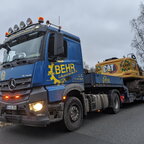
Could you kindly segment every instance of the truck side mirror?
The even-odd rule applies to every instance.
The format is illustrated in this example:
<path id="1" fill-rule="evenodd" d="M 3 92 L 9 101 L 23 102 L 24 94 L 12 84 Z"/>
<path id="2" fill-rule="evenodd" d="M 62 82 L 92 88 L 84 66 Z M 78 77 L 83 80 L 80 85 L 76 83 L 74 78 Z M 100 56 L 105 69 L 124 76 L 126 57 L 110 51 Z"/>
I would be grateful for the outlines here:
<path id="1" fill-rule="evenodd" d="M 60 56 L 64 55 L 64 44 L 63 35 L 59 33 L 57 33 L 55 34 L 54 43 L 54 56 Z"/>

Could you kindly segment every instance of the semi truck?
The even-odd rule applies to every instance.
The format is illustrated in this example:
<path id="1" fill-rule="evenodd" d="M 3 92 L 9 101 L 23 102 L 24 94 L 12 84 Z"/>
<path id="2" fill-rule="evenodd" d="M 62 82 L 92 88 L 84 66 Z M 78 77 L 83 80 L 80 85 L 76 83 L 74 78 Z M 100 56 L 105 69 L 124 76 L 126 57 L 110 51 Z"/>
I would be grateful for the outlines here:
<path id="1" fill-rule="evenodd" d="M 22 21 L 19 26 L 15 24 L 14 28 L 9 28 L 8 32 L 6 32 L 6 38 L 0 46 L 1 59 L 2 61 L 0 67 L 0 121 L 32 126 L 46 126 L 51 123 L 61 121 L 69 132 L 77 129 L 82 125 L 84 117 L 87 116 L 88 112 L 97 111 L 106 111 L 115 114 L 120 111 L 120 105 L 124 103 L 129 103 L 135 100 L 143 100 L 143 95 L 139 95 L 139 99 L 136 98 L 129 89 L 125 82 L 123 77 L 110 75 L 97 72 L 92 72 L 90 73 L 84 70 L 82 53 L 81 48 L 80 38 L 61 29 L 61 27 L 51 23 L 47 20 L 44 25 L 44 17 L 39 17 L 37 23 L 34 23 L 29 17 L 25 23 Z"/>

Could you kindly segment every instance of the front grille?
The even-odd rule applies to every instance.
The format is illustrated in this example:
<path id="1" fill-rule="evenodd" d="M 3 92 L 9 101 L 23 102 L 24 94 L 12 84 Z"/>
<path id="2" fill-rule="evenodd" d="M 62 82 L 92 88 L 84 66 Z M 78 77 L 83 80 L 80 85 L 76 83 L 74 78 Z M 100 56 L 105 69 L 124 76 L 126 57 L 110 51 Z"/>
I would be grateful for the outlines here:
<path id="1" fill-rule="evenodd" d="M 31 79 L 29 76 L 28 78 L 24 78 L 16 79 L 15 78 L 16 86 L 12 91 L 9 87 L 10 80 L 4 81 L 0 83 L 0 91 L 3 92 L 8 92 L 17 91 L 25 89 L 29 89 L 31 86 Z"/>
<path id="2" fill-rule="evenodd" d="M 15 101 L 19 102 L 25 100 L 27 100 L 31 91 L 31 81 L 32 81 L 31 77 L 26 77 L 28 78 L 23 78 L 15 79 L 15 87 L 14 89 L 10 89 L 9 87 L 11 79 L 6 81 L 1 82 L 0 85 L 0 100 L 2 100 L 2 96 L 7 95 L 11 96 L 11 98 L 7 101 L 10 102 L 17 102 Z M 16 101 L 13 97 L 17 95 L 20 95 L 21 97 L 21 99 L 17 100 Z"/>

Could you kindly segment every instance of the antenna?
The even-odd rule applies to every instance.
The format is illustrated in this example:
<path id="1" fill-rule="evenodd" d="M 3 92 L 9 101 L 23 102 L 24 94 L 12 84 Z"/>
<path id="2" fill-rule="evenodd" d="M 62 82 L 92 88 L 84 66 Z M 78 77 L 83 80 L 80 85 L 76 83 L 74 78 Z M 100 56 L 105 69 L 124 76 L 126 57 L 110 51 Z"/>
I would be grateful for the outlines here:
<path id="1" fill-rule="evenodd" d="M 60 16 L 58 17 L 59 25 L 58 23 L 59 27 L 59 33 L 61 29 L 60 22 Z"/>
<path id="2" fill-rule="evenodd" d="M 58 24 L 60 27 L 60 15 L 58 18 Z"/>

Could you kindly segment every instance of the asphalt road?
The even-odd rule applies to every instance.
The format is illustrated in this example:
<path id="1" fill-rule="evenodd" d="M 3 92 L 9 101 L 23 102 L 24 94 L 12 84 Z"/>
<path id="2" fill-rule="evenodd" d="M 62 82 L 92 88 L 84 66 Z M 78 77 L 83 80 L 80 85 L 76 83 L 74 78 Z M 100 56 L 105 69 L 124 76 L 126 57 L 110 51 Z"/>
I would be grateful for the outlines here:
<path id="1" fill-rule="evenodd" d="M 63 128 L 59 123 L 55 124 L 53 124 L 45 128 L 41 128 L 29 127 L 15 125 L 11 126 L 7 126 L 0 128 L 0 144 L 144 144 L 144 103 L 136 103 L 134 104 L 130 104 L 121 109 L 120 113 L 116 115 L 107 114 L 101 113 L 90 113 L 85 119 L 82 127 L 78 130 L 74 132 L 66 132 Z"/>

